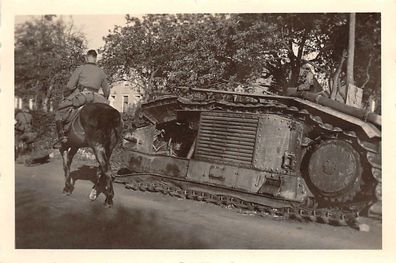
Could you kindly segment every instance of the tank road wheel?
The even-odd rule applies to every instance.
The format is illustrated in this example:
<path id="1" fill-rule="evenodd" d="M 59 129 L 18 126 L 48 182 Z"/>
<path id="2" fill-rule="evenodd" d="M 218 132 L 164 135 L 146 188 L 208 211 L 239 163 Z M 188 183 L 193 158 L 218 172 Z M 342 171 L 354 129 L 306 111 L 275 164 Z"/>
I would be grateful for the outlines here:
<path id="1" fill-rule="evenodd" d="M 319 144 L 313 151 L 308 162 L 308 177 L 309 183 L 315 195 L 321 199 L 333 203 L 337 203 L 352 200 L 359 190 L 362 182 L 362 167 L 359 154 L 348 142 L 337 140 L 329 140 Z"/>

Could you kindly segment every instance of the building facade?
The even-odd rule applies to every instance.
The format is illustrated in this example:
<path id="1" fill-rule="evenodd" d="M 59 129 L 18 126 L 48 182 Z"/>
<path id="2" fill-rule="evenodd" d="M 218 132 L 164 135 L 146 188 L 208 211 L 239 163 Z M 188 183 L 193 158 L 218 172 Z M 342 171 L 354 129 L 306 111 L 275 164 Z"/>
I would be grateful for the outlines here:
<path id="1" fill-rule="evenodd" d="M 143 96 L 141 89 L 131 84 L 130 82 L 126 81 L 121 81 L 114 83 L 111 88 L 110 97 L 109 95 L 110 105 L 116 109 L 120 112 L 126 112 L 130 107 L 134 106 L 138 102 L 142 100 Z"/>
<path id="2" fill-rule="evenodd" d="M 141 100 L 143 96 L 141 90 L 127 81 L 121 81 L 113 84 L 111 88 L 110 96 L 109 97 L 110 105 L 115 108 L 120 112 L 125 112 L 131 107 Z M 32 110 L 38 110 L 37 104 L 33 98 L 25 99 L 20 98 L 22 97 L 14 96 L 14 109 L 22 109 L 22 107 L 26 105 Z M 50 101 L 49 110 L 51 113 L 54 109 L 52 101 Z M 102 90 L 100 90 L 99 93 L 103 94 Z"/>

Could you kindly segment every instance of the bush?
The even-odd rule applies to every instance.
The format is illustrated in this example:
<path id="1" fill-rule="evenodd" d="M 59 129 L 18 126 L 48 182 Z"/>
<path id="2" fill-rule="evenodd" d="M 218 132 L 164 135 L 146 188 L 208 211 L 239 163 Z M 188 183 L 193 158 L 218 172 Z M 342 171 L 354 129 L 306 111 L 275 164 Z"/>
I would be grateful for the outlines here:
<path id="1" fill-rule="evenodd" d="M 34 144 L 34 148 L 38 150 L 47 150 L 52 149 L 52 145 L 57 138 L 57 135 L 55 121 L 55 113 L 51 112 L 46 112 L 39 110 L 31 111 L 33 119 L 33 130 L 38 134 L 36 142 Z"/>
<path id="2" fill-rule="evenodd" d="M 143 116 L 141 113 L 141 104 L 139 103 L 137 104 L 132 106 L 128 108 L 127 112 L 122 113 L 123 127 L 123 132 L 124 134 L 129 133 L 127 132 L 131 133 L 137 128 L 146 126 L 151 123 L 145 118 Z"/>

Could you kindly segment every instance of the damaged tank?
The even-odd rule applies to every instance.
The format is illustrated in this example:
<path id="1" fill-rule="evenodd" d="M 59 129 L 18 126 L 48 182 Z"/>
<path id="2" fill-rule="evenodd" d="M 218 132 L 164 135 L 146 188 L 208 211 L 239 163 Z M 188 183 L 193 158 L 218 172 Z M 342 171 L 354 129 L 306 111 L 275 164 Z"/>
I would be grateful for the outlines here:
<path id="1" fill-rule="evenodd" d="M 333 101 L 321 95 L 307 92 L 292 92 L 294 96 L 260 95 L 201 89 L 187 89 L 179 96 L 167 96 L 142 104 L 140 118 L 145 125 L 136 129 L 133 135 L 137 145 L 125 152 L 123 156 L 134 176 L 124 176 L 121 181 L 131 190 L 154 191 L 181 197 L 252 210 L 258 213 L 288 217 L 304 218 L 309 220 L 344 225 L 360 215 L 381 218 L 381 116 Z"/>

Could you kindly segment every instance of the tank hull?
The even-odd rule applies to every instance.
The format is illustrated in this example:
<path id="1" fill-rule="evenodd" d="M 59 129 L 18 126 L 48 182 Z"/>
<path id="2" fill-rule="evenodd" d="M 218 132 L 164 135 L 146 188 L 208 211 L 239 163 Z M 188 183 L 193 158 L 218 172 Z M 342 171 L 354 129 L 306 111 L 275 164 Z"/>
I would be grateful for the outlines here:
<path id="1" fill-rule="evenodd" d="M 313 205 L 325 208 L 358 212 L 369 211 L 368 215 L 381 215 L 381 125 L 351 115 L 347 112 L 321 105 L 305 99 L 282 96 L 251 96 L 227 92 L 196 90 L 200 95 L 187 98 L 171 97 L 156 100 L 142 105 L 142 117 L 148 119 L 150 124 L 135 132 L 136 139 L 142 142 L 125 154 L 129 169 L 137 173 L 172 179 L 203 188 L 207 187 L 227 191 L 235 196 L 242 194 L 254 197 L 255 202 L 264 204 L 270 200 L 275 200 L 306 208 Z M 240 95 L 245 99 L 235 101 L 235 97 Z M 215 97 L 220 94 L 221 98 Z M 187 190 L 183 189 L 185 195 Z"/>
<path id="2" fill-rule="evenodd" d="M 304 202 L 309 196 L 309 192 L 303 182 L 299 177 L 288 175 L 277 176 L 276 174 L 249 168 L 223 163 L 216 163 L 191 159 L 178 158 L 162 155 L 149 154 L 131 150 L 124 153 L 124 158 L 129 162 L 128 168 L 138 174 L 148 174 L 166 177 L 184 181 L 198 185 L 206 185 L 247 194 L 251 194 L 264 197 L 271 197 L 280 200 L 285 200 L 300 203 Z"/>

